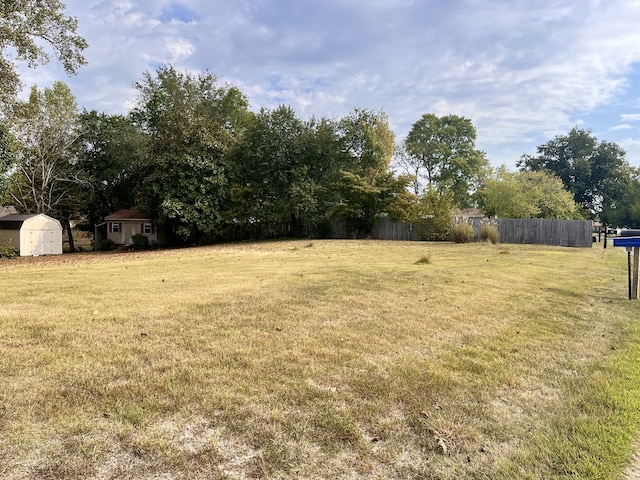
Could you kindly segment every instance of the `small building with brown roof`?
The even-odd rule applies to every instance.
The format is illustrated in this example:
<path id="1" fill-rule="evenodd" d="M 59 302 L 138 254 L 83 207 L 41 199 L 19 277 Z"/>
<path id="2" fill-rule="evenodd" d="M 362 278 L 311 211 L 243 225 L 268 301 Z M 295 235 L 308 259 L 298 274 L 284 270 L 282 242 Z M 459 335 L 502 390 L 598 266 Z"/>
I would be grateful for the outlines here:
<path id="1" fill-rule="evenodd" d="M 132 244 L 132 237 L 137 234 L 141 234 L 147 237 L 150 242 L 157 242 L 157 235 L 155 227 L 152 222 L 149 214 L 140 212 L 134 209 L 124 209 L 105 217 L 107 232 L 107 238 L 111 240 L 118 245 L 128 245 Z"/>

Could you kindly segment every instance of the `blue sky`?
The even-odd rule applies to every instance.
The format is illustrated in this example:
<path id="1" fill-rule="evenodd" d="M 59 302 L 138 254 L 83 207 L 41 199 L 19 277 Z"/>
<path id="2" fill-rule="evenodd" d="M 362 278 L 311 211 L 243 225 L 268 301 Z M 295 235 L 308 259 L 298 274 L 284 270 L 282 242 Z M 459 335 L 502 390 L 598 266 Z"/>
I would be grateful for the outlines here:
<path id="1" fill-rule="evenodd" d="M 91 45 L 86 54 L 89 64 L 74 77 L 66 77 L 56 62 L 36 69 L 20 68 L 24 84 L 44 87 L 59 79 L 69 84 L 81 107 L 112 113 L 126 113 L 137 97 L 132 85 L 147 70 L 153 72 L 159 64 L 172 63 L 180 70 L 209 71 L 248 94 L 252 109 L 273 108 L 283 103 L 292 106 L 303 119 L 311 116 L 340 118 L 356 107 L 386 111 L 399 142 L 423 113 L 454 114 L 470 118 L 478 131 L 478 147 L 484 150 L 494 167 L 504 164 L 513 170 L 522 153 L 535 154 L 535 147 L 576 126 L 591 129 L 598 139 L 620 142 L 631 165 L 640 166 L 640 0 L 354 0 L 66 0 L 67 12 L 79 19 L 79 31 Z"/>

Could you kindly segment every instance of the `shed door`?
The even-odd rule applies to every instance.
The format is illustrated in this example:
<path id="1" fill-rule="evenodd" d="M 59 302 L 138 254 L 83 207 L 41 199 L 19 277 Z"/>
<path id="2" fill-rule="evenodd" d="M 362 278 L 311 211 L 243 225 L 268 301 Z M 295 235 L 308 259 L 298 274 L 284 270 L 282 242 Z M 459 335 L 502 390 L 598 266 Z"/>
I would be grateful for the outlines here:
<path id="1" fill-rule="evenodd" d="M 37 256 L 39 252 L 38 242 L 39 238 L 39 231 L 29 230 L 23 227 L 20 231 L 21 240 L 20 245 L 20 256 Z"/>
<path id="2" fill-rule="evenodd" d="M 58 253 L 55 248 L 55 236 L 52 231 L 44 230 L 23 230 L 20 232 L 25 234 L 23 238 L 27 241 L 22 242 L 20 256 L 38 256 L 54 254 Z"/>

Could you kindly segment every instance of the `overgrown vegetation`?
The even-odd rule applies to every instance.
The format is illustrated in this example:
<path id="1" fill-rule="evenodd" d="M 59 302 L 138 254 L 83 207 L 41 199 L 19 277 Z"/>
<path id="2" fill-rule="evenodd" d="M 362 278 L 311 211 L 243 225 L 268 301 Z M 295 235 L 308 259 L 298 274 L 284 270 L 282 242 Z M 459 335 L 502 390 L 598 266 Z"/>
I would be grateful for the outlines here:
<path id="1" fill-rule="evenodd" d="M 494 225 L 484 223 L 481 227 L 480 234 L 480 239 L 484 242 L 489 242 L 495 245 L 499 243 L 500 235 L 498 228 Z"/>
<path id="2" fill-rule="evenodd" d="M 12 258 L 17 256 L 18 252 L 15 248 L 10 240 L 6 240 L 0 243 L 0 258 Z"/>
<path id="3" fill-rule="evenodd" d="M 456 243 L 468 243 L 473 242 L 475 235 L 474 229 L 471 225 L 464 223 L 459 223 L 454 225 L 451 229 L 450 234 L 452 241 Z"/>
<path id="4" fill-rule="evenodd" d="M 426 253 L 422 255 L 421 255 L 419 259 L 415 262 L 418 264 L 431 264 L 432 262 L 432 254 L 430 253 Z"/>
<path id="5" fill-rule="evenodd" d="M 455 206 L 452 192 L 446 191 L 439 192 L 434 189 L 429 189 L 422 197 L 419 204 L 419 208 L 416 221 L 420 239 L 428 241 L 443 241 L 450 240 L 450 234 L 453 223 L 453 216 Z"/>
<path id="6" fill-rule="evenodd" d="M 626 299 L 625 253 L 617 249 L 570 249 L 517 245 L 506 247 L 486 243 L 429 245 L 429 252 L 438 261 L 426 269 L 414 261 L 426 252 L 421 242 L 315 242 L 307 249 L 308 241 L 264 243 L 124 254 L 28 258 L 3 262 L 0 290 L 8 292 L 0 306 L 0 477 L 9 480 L 28 478 L 292 478 L 585 479 L 617 479 L 630 460 L 640 417 L 640 305 Z"/>

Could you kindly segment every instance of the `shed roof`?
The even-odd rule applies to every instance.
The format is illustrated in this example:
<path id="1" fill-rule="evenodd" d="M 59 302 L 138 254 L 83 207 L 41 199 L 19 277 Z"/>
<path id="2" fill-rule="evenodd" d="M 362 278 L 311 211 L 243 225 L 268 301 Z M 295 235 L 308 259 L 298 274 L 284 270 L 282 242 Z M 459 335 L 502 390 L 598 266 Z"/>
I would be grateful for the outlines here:
<path id="1" fill-rule="evenodd" d="M 11 230 L 20 230 L 24 221 L 29 219 L 38 215 L 39 214 L 11 214 L 0 217 L 0 229 Z"/>
<path id="2" fill-rule="evenodd" d="M 151 219 L 149 214 L 140 212 L 134 209 L 124 209 L 116 212 L 105 217 L 105 220 L 149 220 Z"/>
<path id="3" fill-rule="evenodd" d="M 481 209 L 475 208 L 469 208 L 471 209 L 462 210 L 455 215 L 456 217 L 463 218 L 482 218 L 486 215 L 484 213 Z"/>

